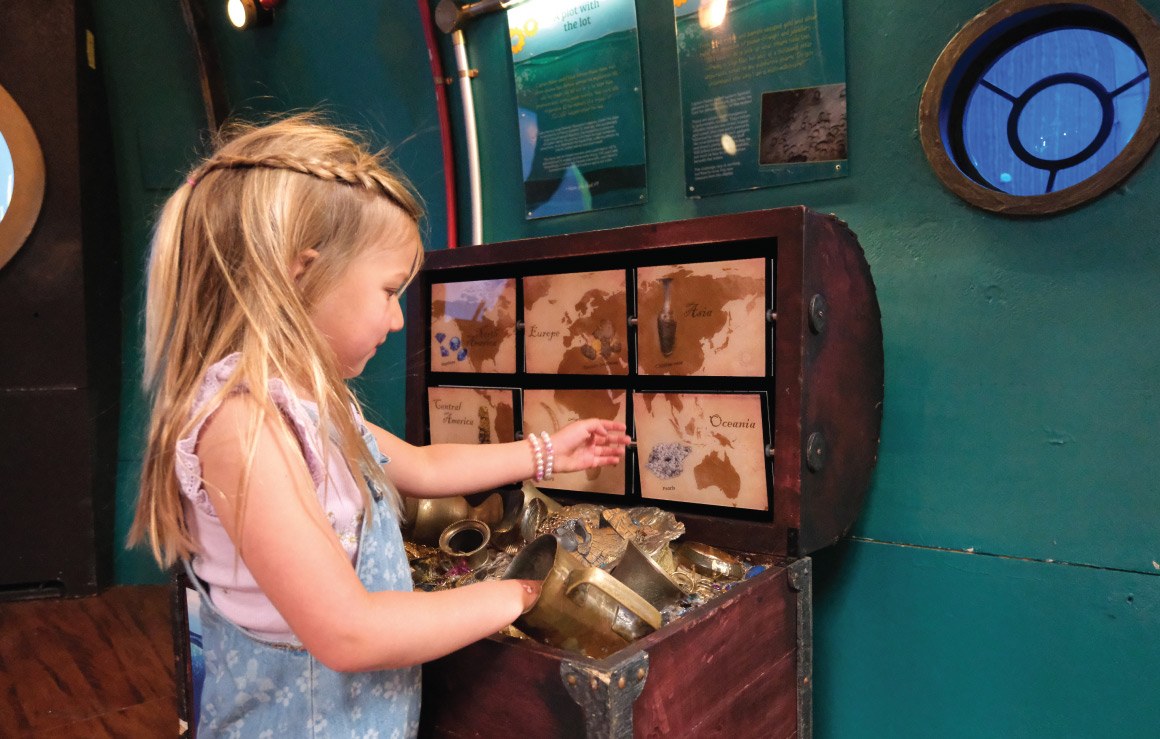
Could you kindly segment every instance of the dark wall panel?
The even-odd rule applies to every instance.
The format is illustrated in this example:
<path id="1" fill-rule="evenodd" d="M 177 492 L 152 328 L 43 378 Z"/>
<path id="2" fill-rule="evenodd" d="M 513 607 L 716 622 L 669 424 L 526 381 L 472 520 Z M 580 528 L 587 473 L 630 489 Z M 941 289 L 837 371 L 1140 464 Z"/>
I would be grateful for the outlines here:
<path id="1" fill-rule="evenodd" d="M 46 187 L 41 215 L 27 243 L 0 272 L 0 343 L 5 352 L 0 364 L 0 388 L 81 387 L 85 385 L 84 294 L 81 240 L 80 185 L 78 177 L 79 148 L 74 6 L 73 0 L 50 0 L 43 2 L 23 0 L 0 3 L 0 83 L 23 109 L 37 135 L 45 159 Z"/>
<path id="2" fill-rule="evenodd" d="M 85 51 L 85 6 L 72 0 L 16 0 L 0 4 L 0 82 L 24 111 L 36 133 L 45 159 L 46 187 L 41 214 L 28 240 L 0 273 L 0 427 L 6 440 L 0 447 L 0 597 L 34 591 L 47 581 L 66 594 L 93 593 L 111 575 L 112 502 L 118 396 L 120 281 L 106 109 L 100 80 Z"/>
<path id="3" fill-rule="evenodd" d="M 20 590 L 33 589 L 44 583 L 60 584 L 69 592 L 92 590 L 95 586 L 95 543 L 93 496 L 79 493 L 91 490 L 93 482 L 92 447 L 89 409 L 85 393 L 74 390 L 0 393 L 0 428 L 8 429 L 0 458 L 0 477 L 6 490 L 0 497 L 0 582 L 4 586 L 20 586 Z"/>

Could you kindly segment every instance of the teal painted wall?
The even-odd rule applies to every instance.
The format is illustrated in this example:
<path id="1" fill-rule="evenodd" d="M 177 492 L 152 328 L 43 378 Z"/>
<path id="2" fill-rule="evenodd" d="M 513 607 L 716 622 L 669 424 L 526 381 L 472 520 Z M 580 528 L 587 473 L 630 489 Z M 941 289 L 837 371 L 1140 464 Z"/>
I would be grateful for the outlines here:
<path id="1" fill-rule="evenodd" d="M 286 110 L 321 109 L 336 122 L 361 129 L 376 145 L 393 147 L 395 160 L 414 184 L 432 217 L 423 225 L 428 246 L 447 244 L 440 133 L 417 3 L 346 0 L 342 3 L 294 3 L 294 11 L 282 13 L 277 25 L 241 34 L 228 27 L 222 2 L 210 2 L 215 43 L 234 116 L 251 121 Z M 154 215 L 204 149 L 206 124 L 191 42 L 177 2 L 170 0 L 94 0 L 98 55 L 109 89 L 125 237 L 123 396 L 117 485 L 115 578 L 118 583 L 162 582 L 165 578 L 145 551 L 119 546 L 130 526 L 149 415 L 140 385 L 144 267 Z M 406 364 L 404 336 L 392 335 L 367 368 L 358 386 L 372 420 L 402 435 L 404 427 L 402 396 Z"/>
<path id="2" fill-rule="evenodd" d="M 479 95 L 488 242 L 799 204 L 840 215 L 858 233 L 875 276 L 883 318 L 887 384 L 880 459 L 865 510 L 849 541 L 817 555 L 815 720 L 817 737 L 1160 737 L 1160 462 L 1154 437 L 1160 429 L 1160 254 L 1153 235 L 1160 230 L 1160 169 L 1152 156 L 1127 181 L 1094 203 L 1048 219 L 1010 219 L 974 210 L 943 189 L 926 163 L 917 136 L 917 101 L 930 66 L 956 30 L 989 4 L 983 0 L 846 2 L 850 168 L 848 178 L 692 200 L 685 199 L 671 8 L 669 0 L 638 0 L 649 168 L 649 201 L 646 205 L 525 222 L 506 27 L 501 17 L 484 18 L 470 32 Z M 399 159 L 428 202 L 430 247 L 445 244 L 438 130 L 418 11 L 410 0 L 289 4 L 275 27 L 241 35 L 217 23 L 216 37 L 232 101 L 253 113 L 325 103 L 339 116 L 399 146 Z M 112 98 L 125 242 L 125 404 L 122 421 L 118 532 L 128 527 L 145 417 L 137 387 L 140 271 L 152 212 L 196 147 L 202 122 L 189 42 L 174 2 L 97 0 L 98 46 Z M 389 427 L 402 430 L 403 342 L 395 339 L 372 367 L 365 393 Z M 118 582 L 155 581 L 159 575 L 143 555 L 124 552 L 117 561 Z M 1160 15 L 1160 0 L 1144 1 L 1149 12 Z"/>

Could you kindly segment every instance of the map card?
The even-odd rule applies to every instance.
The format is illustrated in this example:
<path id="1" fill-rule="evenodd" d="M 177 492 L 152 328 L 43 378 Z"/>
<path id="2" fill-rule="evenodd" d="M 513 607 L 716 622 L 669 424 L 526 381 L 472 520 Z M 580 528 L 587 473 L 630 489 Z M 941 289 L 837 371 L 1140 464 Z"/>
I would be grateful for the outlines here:
<path id="1" fill-rule="evenodd" d="M 560 428 L 573 421 L 586 418 L 598 418 L 625 423 L 627 391 L 620 389 L 580 389 L 558 390 L 528 389 L 523 392 L 524 407 L 523 420 L 525 435 L 546 431 L 551 435 Z M 553 479 L 539 482 L 538 487 L 588 492 L 623 495 L 626 491 L 625 464 L 623 460 L 617 465 L 569 473 L 556 473 Z"/>
<path id="2" fill-rule="evenodd" d="M 635 428 L 643 498 L 760 510 L 768 510 L 766 462 L 761 394 L 683 394 L 633 393 Z"/>
<path id="3" fill-rule="evenodd" d="M 637 270 L 638 306 L 637 356 L 639 373 L 643 375 L 684 375 L 763 376 L 766 370 L 766 258 L 677 265 L 641 267 Z"/>
<path id="4" fill-rule="evenodd" d="M 453 443 L 474 444 L 511 442 L 515 440 L 514 427 L 514 393 L 513 389 L 448 387 L 428 387 L 431 443 Z"/>
<path id="5" fill-rule="evenodd" d="M 525 368 L 528 373 L 622 375 L 628 374 L 626 274 L 623 270 L 523 277 L 525 337 Z"/>
<path id="6" fill-rule="evenodd" d="M 514 373 L 516 368 L 515 333 L 515 279 L 500 279 L 465 282 L 432 284 L 431 345 L 431 371 L 446 372 Z"/>

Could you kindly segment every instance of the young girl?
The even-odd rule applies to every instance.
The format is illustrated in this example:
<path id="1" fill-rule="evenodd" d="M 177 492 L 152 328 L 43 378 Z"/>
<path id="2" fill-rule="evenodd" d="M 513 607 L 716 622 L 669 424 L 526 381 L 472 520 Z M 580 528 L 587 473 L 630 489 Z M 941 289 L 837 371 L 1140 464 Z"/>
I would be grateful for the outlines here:
<path id="1" fill-rule="evenodd" d="M 149 260 L 144 375 L 154 400 L 148 446 L 131 544 L 147 538 L 164 567 L 183 559 L 202 593 L 206 672 L 198 737 L 410 737 L 417 732 L 420 664 L 474 642 L 508 625 L 539 596 L 539 583 L 513 580 L 487 582 L 435 593 L 414 592 L 399 529 L 400 494 L 430 498 L 474 492 L 533 477 L 541 465 L 568 472 L 618 462 L 628 439 L 621 424 L 590 419 L 567 425 L 535 449 L 531 443 L 413 446 L 364 420 L 344 381 L 357 376 L 388 333 L 404 328 L 399 298 L 422 262 L 416 198 L 377 154 L 307 115 L 263 126 L 236 130 L 169 200 L 160 217 Z"/>

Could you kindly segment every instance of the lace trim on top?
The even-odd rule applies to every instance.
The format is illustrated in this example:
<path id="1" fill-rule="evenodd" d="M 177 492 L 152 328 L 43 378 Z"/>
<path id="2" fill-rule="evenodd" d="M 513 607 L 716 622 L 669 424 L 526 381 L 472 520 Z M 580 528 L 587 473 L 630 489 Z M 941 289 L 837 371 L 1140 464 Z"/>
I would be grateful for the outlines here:
<path id="1" fill-rule="evenodd" d="M 309 472 L 316 489 L 321 489 L 325 476 L 325 468 L 315 442 L 316 426 L 306 410 L 281 379 L 271 379 L 268 384 L 268 393 L 275 405 L 291 422 L 302 447 Z M 175 466 L 181 491 L 200 511 L 216 519 L 217 515 L 207 492 L 201 484 L 201 464 L 195 452 L 202 429 L 210 414 L 191 429 L 190 434 L 177 442 Z M 194 399 L 192 414 L 197 415 L 228 381 L 240 360 L 240 353 L 233 353 L 210 367 Z M 242 382 L 234 392 L 248 392 L 248 383 Z"/>

